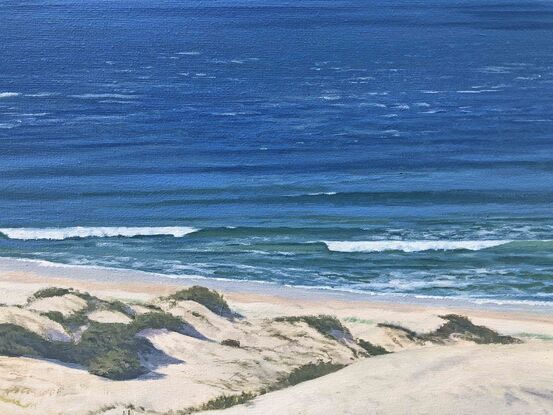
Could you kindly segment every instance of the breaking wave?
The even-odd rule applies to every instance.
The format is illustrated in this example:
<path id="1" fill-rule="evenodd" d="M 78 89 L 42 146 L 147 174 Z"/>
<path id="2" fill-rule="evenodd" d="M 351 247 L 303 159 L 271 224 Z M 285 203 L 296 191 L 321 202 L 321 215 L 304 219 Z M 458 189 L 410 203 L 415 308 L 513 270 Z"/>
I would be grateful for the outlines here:
<path id="1" fill-rule="evenodd" d="M 190 227 L 67 227 L 65 228 L 0 228 L 0 233 L 11 239 L 26 240 L 62 240 L 71 238 L 108 237 L 128 237 L 169 235 L 178 238 L 197 231 L 198 229 Z"/>
<path id="2" fill-rule="evenodd" d="M 468 250 L 475 251 L 507 244 L 512 240 L 478 240 L 456 241 L 425 240 L 419 241 L 398 241 L 382 240 L 380 241 L 322 241 L 330 251 L 341 252 L 377 252 L 392 251 L 415 252 L 434 250 Z"/>

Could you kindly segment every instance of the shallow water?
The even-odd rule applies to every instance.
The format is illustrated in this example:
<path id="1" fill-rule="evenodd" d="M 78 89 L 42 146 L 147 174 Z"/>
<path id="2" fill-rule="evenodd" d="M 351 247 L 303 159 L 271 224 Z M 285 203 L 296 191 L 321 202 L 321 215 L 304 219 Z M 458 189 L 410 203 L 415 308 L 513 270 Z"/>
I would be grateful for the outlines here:
<path id="1" fill-rule="evenodd" d="M 212 2 L 134 1 L 38 1 L 0 1 L 0 255 L 139 269 L 170 274 L 276 282 L 284 284 L 389 293 L 553 301 L 553 153 L 551 142 L 553 119 L 553 5 L 544 2 L 346 1 L 216 1 Z"/>

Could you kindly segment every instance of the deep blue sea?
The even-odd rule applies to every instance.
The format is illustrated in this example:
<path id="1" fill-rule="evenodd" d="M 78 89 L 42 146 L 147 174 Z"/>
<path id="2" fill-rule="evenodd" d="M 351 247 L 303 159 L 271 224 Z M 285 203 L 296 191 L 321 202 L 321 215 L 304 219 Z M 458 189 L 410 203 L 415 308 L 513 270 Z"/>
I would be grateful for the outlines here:
<path id="1" fill-rule="evenodd" d="M 476 299 L 553 301 L 553 3 L 548 1 L 470 0 L 452 1 L 360 0 L 304 1 L 238 0 L 187 1 L 147 0 L 0 0 L 0 256 L 136 269 L 183 277 L 196 276 L 402 295 L 465 297 Z"/>

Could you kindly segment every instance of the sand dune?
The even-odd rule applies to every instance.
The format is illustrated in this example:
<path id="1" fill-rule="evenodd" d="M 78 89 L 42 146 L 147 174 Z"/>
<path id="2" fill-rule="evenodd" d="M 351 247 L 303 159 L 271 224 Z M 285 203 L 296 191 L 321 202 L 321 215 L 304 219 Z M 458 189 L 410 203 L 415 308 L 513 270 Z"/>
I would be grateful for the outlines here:
<path id="1" fill-rule="evenodd" d="M 178 285 L 73 279 L 18 273 L 0 273 L 1 291 L 11 305 L 0 306 L 0 324 L 16 324 L 48 340 L 78 341 L 86 326 L 71 334 L 60 324 L 47 317 L 50 310 L 68 316 L 85 313 L 89 321 L 99 321 L 105 324 L 131 324 L 136 316 L 158 310 L 182 319 L 189 327 L 181 332 L 156 328 L 145 328 L 138 335 L 149 340 L 159 353 L 145 361 L 149 373 L 135 379 L 115 381 L 96 376 L 79 365 L 26 357 L 0 357 L 0 414 L 19 415 L 118 415 L 131 408 L 131 415 L 166 415 L 200 410 L 208 402 L 223 396 L 237 396 L 243 393 L 263 394 L 245 404 L 205 414 L 252 414 L 305 415 L 326 413 L 340 415 L 395 414 L 553 414 L 553 316 L 546 313 L 516 312 L 366 301 L 334 300 L 306 293 L 302 297 L 257 293 L 224 292 L 231 308 L 244 318 L 222 317 L 196 301 L 168 301 L 164 296 L 184 287 Z M 474 323 L 523 340 L 522 344 L 474 344 L 470 338 L 456 333 L 437 339 L 429 335 L 444 324 L 443 314 L 466 314 Z M 348 366 L 339 371 L 281 390 L 265 393 L 286 386 L 278 383 L 297 368 L 321 361 Z M 334 315 L 351 331 L 351 336 L 330 337 L 319 332 L 303 320 L 283 319 L 279 317 L 312 316 L 320 314 Z M 51 285 L 79 289 L 69 294 L 39 299 L 31 297 L 36 290 Z M 366 358 L 357 342 L 361 339 L 385 348 L 393 354 Z M 91 308 L 89 297 L 78 295 L 85 291 L 94 296 L 97 306 Z M 121 301 L 131 310 L 129 315 L 122 313 Z M 229 339 L 239 343 L 240 347 L 224 345 Z M 418 333 L 415 337 L 409 335 L 409 329 Z"/>
<path id="2" fill-rule="evenodd" d="M 264 415 L 268 414 L 295 415 L 345 414 L 350 415 L 385 414 L 444 414 L 553 414 L 553 343 L 500 346 L 493 345 L 481 346 L 470 345 L 449 347 L 435 347 L 411 350 L 364 360 L 334 373 L 287 389 L 262 396 L 248 403 L 225 410 L 205 412 L 211 415 Z"/>

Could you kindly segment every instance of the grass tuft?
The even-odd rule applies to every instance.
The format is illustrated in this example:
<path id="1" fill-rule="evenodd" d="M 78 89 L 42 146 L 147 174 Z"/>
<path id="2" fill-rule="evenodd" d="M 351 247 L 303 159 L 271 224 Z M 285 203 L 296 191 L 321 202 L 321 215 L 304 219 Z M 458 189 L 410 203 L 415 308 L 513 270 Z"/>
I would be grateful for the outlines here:
<path id="1" fill-rule="evenodd" d="M 241 346 L 240 342 L 238 340 L 230 339 L 226 339 L 221 342 L 221 345 L 227 346 L 229 347 L 240 348 Z"/>
<path id="2" fill-rule="evenodd" d="M 68 288 L 52 287 L 48 287 L 35 292 L 30 298 L 30 300 L 36 300 L 40 299 L 56 297 L 60 297 L 74 292 L 73 290 Z"/>
<path id="3" fill-rule="evenodd" d="M 150 312 L 136 316 L 134 320 L 130 324 L 131 329 L 138 333 L 139 332 L 145 329 L 165 329 L 176 332 L 181 332 L 185 323 L 183 320 L 171 314 L 163 312 Z"/>
<path id="4" fill-rule="evenodd" d="M 234 314 L 223 296 L 217 292 L 201 286 L 192 286 L 192 287 L 178 291 L 165 298 L 174 301 L 194 301 L 204 306 L 215 314 L 228 318 L 234 317 Z"/>
<path id="5" fill-rule="evenodd" d="M 300 383 L 318 378 L 334 372 L 341 369 L 347 365 L 328 362 L 319 361 L 306 364 L 295 369 L 287 375 L 279 380 L 276 385 L 270 391 L 284 388 L 290 386 L 296 385 Z"/>
<path id="6" fill-rule="evenodd" d="M 84 366 L 90 373 L 114 380 L 122 380 L 135 378 L 148 371 L 140 364 L 142 357 L 158 352 L 147 339 L 136 335 L 141 331 L 148 328 L 158 329 L 162 328 L 174 331 L 181 331 L 186 324 L 183 320 L 166 313 L 147 313 L 136 318 L 133 322 L 128 324 L 116 323 L 100 323 L 88 320 L 88 326 L 77 343 L 51 342 L 28 330 L 14 324 L 0 324 L 0 355 L 11 356 L 27 356 L 39 358 L 55 359 L 67 363 L 75 363 Z M 50 318 L 59 319 L 61 313 L 49 313 Z M 60 317 L 63 324 L 68 324 L 68 318 Z"/>
<path id="7" fill-rule="evenodd" d="M 352 339 L 352 336 L 349 330 L 335 316 L 325 315 L 311 316 L 307 315 L 305 316 L 293 316 L 279 317 L 275 318 L 275 321 L 280 322 L 297 323 L 302 321 L 326 337 L 336 339 L 340 339 L 344 338 L 348 339 Z"/>
<path id="8" fill-rule="evenodd" d="M 359 346 L 370 356 L 376 356 L 380 355 L 389 354 L 391 353 L 384 348 L 380 346 L 376 345 L 374 345 L 370 342 L 362 339 L 357 339 L 356 343 Z"/>
<path id="9" fill-rule="evenodd" d="M 504 336 L 489 328 L 473 324 L 467 317 L 455 314 L 447 314 L 439 317 L 447 321 L 434 332 L 422 336 L 436 341 L 448 339 L 453 335 L 459 335 L 463 340 L 472 341 L 478 344 L 489 344 L 493 343 L 502 344 L 506 344 L 521 343 L 521 340 L 511 336 Z"/>
<path id="10" fill-rule="evenodd" d="M 521 340 L 511 336 L 504 336 L 491 329 L 484 326 L 475 325 L 465 316 L 453 314 L 438 316 L 447 322 L 432 332 L 419 334 L 413 331 L 398 325 L 381 323 L 377 325 L 381 327 L 389 328 L 403 332 L 409 340 L 420 342 L 428 341 L 442 344 L 453 337 L 457 337 L 463 340 L 470 341 L 479 344 L 508 344 L 521 343 Z"/>

